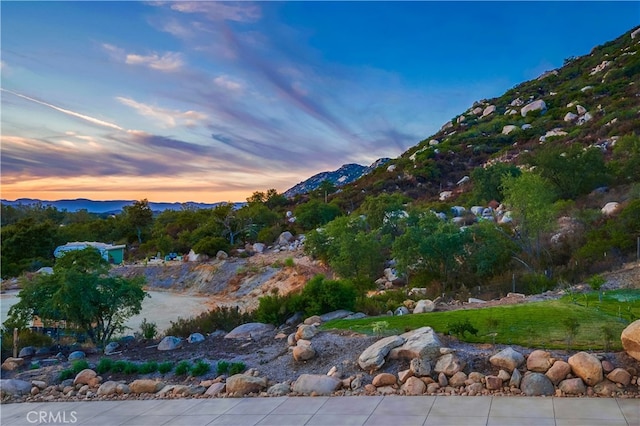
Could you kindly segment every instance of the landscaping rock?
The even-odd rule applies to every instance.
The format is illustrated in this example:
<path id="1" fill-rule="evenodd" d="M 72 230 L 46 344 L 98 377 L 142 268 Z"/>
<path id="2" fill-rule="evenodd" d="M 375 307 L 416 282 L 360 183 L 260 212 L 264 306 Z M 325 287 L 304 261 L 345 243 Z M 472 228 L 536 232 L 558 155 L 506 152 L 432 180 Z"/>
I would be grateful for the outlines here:
<path id="1" fill-rule="evenodd" d="M 157 348 L 158 350 L 163 351 L 174 350 L 180 348 L 182 345 L 182 341 L 180 338 L 173 336 L 167 336 L 162 339 Z"/>
<path id="2" fill-rule="evenodd" d="M 386 355 L 394 348 L 403 344 L 407 340 L 403 337 L 399 336 L 388 336 L 378 341 L 369 347 L 359 356 L 358 361 L 359 366 L 366 371 L 376 371 L 384 364 Z"/>
<path id="3" fill-rule="evenodd" d="M 36 348 L 32 346 L 27 346 L 23 348 L 22 348 L 19 353 L 18 356 L 19 358 L 23 358 L 28 357 L 35 355 L 36 351 Z"/>
<path id="4" fill-rule="evenodd" d="M 94 370 L 90 369 L 85 369 L 77 373 L 73 382 L 74 385 L 81 384 L 89 384 L 93 381 L 91 380 L 97 377 L 97 373 Z"/>
<path id="5" fill-rule="evenodd" d="M 321 322 L 327 322 L 332 320 L 345 318 L 351 315 L 353 315 L 353 312 L 346 310 L 337 310 L 327 313 L 323 314 L 319 316 Z"/>
<path id="6" fill-rule="evenodd" d="M 117 389 L 118 383 L 114 381 L 106 381 L 98 388 L 97 395 L 101 396 L 104 395 L 110 395 L 115 394 L 117 393 Z"/>
<path id="7" fill-rule="evenodd" d="M 129 386 L 131 393 L 141 394 L 144 393 L 155 393 L 159 391 L 165 387 L 165 383 L 158 381 L 150 379 L 137 379 L 130 383 Z"/>
<path id="8" fill-rule="evenodd" d="M 372 383 L 374 386 L 378 387 L 395 385 L 396 383 L 396 378 L 397 377 L 392 374 L 388 373 L 380 373 L 373 378 Z"/>
<path id="9" fill-rule="evenodd" d="M 316 356 L 316 351 L 312 346 L 310 341 L 301 339 L 297 341 L 297 345 L 293 349 L 293 357 L 295 361 L 306 361 L 312 359 Z"/>
<path id="10" fill-rule="evenodd" d="M 552 365 L 554 361 L 551 357 L 551 353 L 541 350 L 534 350 L 527 359 L 526 365 L 528 370 L 531 371 L 543 373 L 546 373 Z"/>
<path id="11" fill-rule="evenodd" d="M 410 361 L 410 369 L 415 377 L 420 377 L 429 376 L 431 372 L 431 362 L 427 359 L 419 358 L 415 358 Z"/>
<path id="12" fill-rule="evenodd" d="M 616 384 L 611 381 L 607 379 L 605 379 L 594 386 L 593 387 L 593 391 L 598 395 L 609 397 L 614 396 L 619 390 Z"/>
<path id="13" fill-rule="evenodd" d="M 132 392 L 131 391 L 130 387 L 126 384 L 121 383 L 116 386 L 116 390 L 117 394 L 121 395 L 125 394 L 129 394 Z"/>
<path id="14" fill-rule="evenodd" d="M 23 358 L 19 358 L 9 357 L 2 363 L 1 367 L 3 370 L 10 371 L 14 371 L 20 367 L 24 364 L 24 360 Z"/>
<path id="15" fill-rule="evenodd" d="M 252 339 L 256 340 L 260 338 L 270 334 L 274 331 L 275 327 L 271 324 L 267 324 L 255 322 L 253 323 L 249 323 L 243 324 L 235 328 L 223 337 L 226 339 Z"/>
<path id="16" fill-rule="evenodd" d="M 226 392 L 241 395 L 245 395 L 251 393 L 257 393 L 266 388 L 267 384 L 267 378 L 256 377 L 245 374 L 237 374 L 228 378 L 226 382 Z"/>
<path id="17" fill-rule="evenodd" d="M 316 335 L 318 331 L 316 325 L 311 325 L 303 324 L 298 327 L 298 328 L 295 335 L 297 340 L 301 339 L 308 340 L 312 338 Z"/>
<path id="18" fill-rule="evenodd" d="M 413 309 L 413 313 L 415 314 L 432 312 L 435 308 L 435 304 L 430 300 L 426 299 L 422 299 L 417 302 L 415 308 Z"/>
<path id="19" fill-rule="evenodd" d="M 401 386 L 401 390 L 407 395 L 421 395 L 425 393 L 427 387 L 423 381 L 416 377 L 411 377 Z"/>
<path id="20" fill-rule="evenodd" d="M 560 382 L 558 386 L 559 390 L 566 394 L 573 395 L 578 395 L 582 394 L 583 395 L 587 393 L 587 388 L 582 379 L 578 378 L 573 378 L 571 379 L 567 379 Z"/>
<path id="21" fill-rule="evenodd" d="M 516 388 L 520 388 L 522 377 L 522 376 L 519 370 L 515 369 L 511 374 L 511 377 L 509 381 L 509 386 L 512 387 Z"/>
<path id="22" fill-rule="evenodd" d="M 187 340 L 190 344 L 202 342 L 205 340 L 205 337 L 200 333 L 191 333 Z"/>
<path id="23" fill-rule="evenodd" d="M 503 368 L 509 372 L 513 372 L 517 368 L 524 363 L 524 356 L 509 346 L 501 351 L 490 358 L 490 363 L 496 367 Z"/>
<path id="24" fill-rule="evenodd" d="M 503 379 L 499 377 L 491 375 L 485 377 L 486 383 L 486 388 L 489 390 L 498 390 L 502 389 L 503 383 Z"/>
<path id="25" fill-rule="evenodd" d="M 525 395 L 530 396 L 539 396 L 543 395 L 548 396 L 554 395 L 555 389 L 551 381 L 544 374 L 535 372 L 526 374 L 522 379 L 520 388 Z"/>
<path id="26" fill-rule="evenodd" d="M 606 376 L 609 380 L 613 382 L 622 384 L 623 386 L 627 386 L 631 382 L 631 378 L 632 378 L 630 373 L 624 369 L 620 368 L 617 368 L 612 371 Z"/>
<path id="27" fill-rule="evenodd" d="M 431 327 L 422 327 L 399 336 L 404 339 L 404 343 L 390 350 L 389 355 L 390 359 L 411 359 L 415 358 L 428 359 L 434 359 L 439 355 L 442 344 L 434 331 Z"/>
<path id="28" fill-rule="evenodd" d="M 407 307 L 403 306 L 399 306 L 394 312 L 394 316 L 398 316 L 407 315 L 410 313 Z"/>
<path id="29" fill-rule="evenodd" d="M 116 352 L 120 345 L 116 342 L 112 342 L 108 344 L 107 344 L 104 350 L 104 354 L 107 355 L 114 354 L 112 353 Z"/>
<path id="30" fill-rule="evenodd" d="M 82 351 L 75 351 L 71 353 L 70 353 L 68 357 L 68 361 L 71 361 L 84 359 L 86 358 L 86 354 Z"/>
<path id="31" fill-rule="evenodd" d="M 558 385 L 562 380 L 564 380 L 571 371 L 571 366 L 566 362 L 559 360 L 553 364 L 545 374 L 551 381 L 554 385 Z"/>
<path id="32" fill-rule="evenodd" d="M 278 383 L 272 386 L 267 390 L 267 394 L 271 396 L 283 396 L 289 394 L 291 390 L 291 387 L 289 383 L 283 382 L 285 383 Z"/>
<path id="33" fill-rule="evenodd" d="M 621 335 L 621 339 L 623 348 L 628 355 L 639 361 L 640 361 L 640 320 L 636 320 L 627 326 L 623 331 Z"/>
<path id="34" fill-rule="evenodd" d="M 466 374 L 464 372 L 460 371 L 456 373 L 448 380 L 450 386 L 457 387 L 463 386 L 468 378 Z"/>
<path id="35" fill-rule="evenodd" d="M 5 395 L 20 396 L 30 394 L 32 387 L 31 383 L 22 380 L 14 379 L 0 379 L 0 394 Z"/>
<path id="36" fill-rule="evenodd" d="M 580 352 L 568 358 L 568 362 L 574 374 L 579 377 L 589 386 L 593 386 L 603 380 L 603 371 L 601 363 L 594 355 L 584 352 Z"/>
<path id="37" fill-rule="evenodd" d="M 341 387 L 342 381 L 332 376 L 323 375 L 303 374 L 295 381 L 292 388 L 294 392 L 302 394 L 329 395 Z"/>
<path id="38" fill-rule="evenodd" d="M 453 353 L 449 353 L 440 357 L 436 363 L 434 370 L 437 373 L 443 373 L 449 377 L 464 369 L 466 363 L 459 358 Z"/>

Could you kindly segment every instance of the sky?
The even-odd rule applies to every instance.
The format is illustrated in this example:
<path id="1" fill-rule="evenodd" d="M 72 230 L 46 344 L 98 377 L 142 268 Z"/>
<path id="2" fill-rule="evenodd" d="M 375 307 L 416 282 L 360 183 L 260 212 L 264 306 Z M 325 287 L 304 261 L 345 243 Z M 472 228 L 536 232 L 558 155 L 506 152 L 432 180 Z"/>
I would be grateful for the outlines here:
<path id="1" fill-rule="evenodd" d="M 1 194 L 3 199 L 34 198 L 45 200 L 87 198 L 96 200 L 143 199 L 160 202 L 199 202 L 244 201 L 255 192 L 276 188 L 280 193 L 318 172 L 334 170 L 347 163 L 371 164 L 380 157 L 395 157 L 435 133 L 448 120 L 465 111 L 474 101 L 498 96 L 514 86 L 562 65 L 565 58 L 588 54 L 592 48 L 613 39 L 640 24 L 640 2 L 233 2 L 58 2 L 4 1 L 0 4 Z"/>

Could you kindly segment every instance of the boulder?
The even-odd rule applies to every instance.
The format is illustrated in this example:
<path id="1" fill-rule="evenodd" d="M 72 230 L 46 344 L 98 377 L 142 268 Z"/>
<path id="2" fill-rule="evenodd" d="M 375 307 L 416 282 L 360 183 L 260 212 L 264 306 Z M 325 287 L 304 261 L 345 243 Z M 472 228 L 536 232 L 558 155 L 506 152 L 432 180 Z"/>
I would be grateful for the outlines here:
<path id="1" fill-rule="evenodd" d="M 551 396 L 556 392 L 553 384 L 548 377 L 541 373 L 526 373 L 521 381 L 520 390 L 527 396 L 542 396 L 540 395 Z"/>
<path id="2" fill-rule="evenodd" d="M 440 357 L 437 361 L 434 370 L 437 373 L 444 373 L 446 376 L 450 377 L 458 372 L 463 370 L 466 365 L 466 363 L 454 354 L 450 353 Z"/>
<path id="3" fill-rule="evenodd" d="M 325 395 L 329 395 L 341 387 L 342 382 L 341 380 L 331 376 L 324 375 L 302 374 L 295 382 L 292 387 L 292 390 L 297 393 L 304 394 Z"/>
<path id="4" fill-rule="evenodd" d="M 411 359 L 415 358 L 428 359 L 434 359 L 439 355 L 442 344 L 434 331 L 431 327 L 422 327 L 415 330 L 405 333 L 400 336 L 405 342 L 390 350 L 389 357 L 392 359 Z"/>
<path id="5" fill-rule="evenodd" d="M 388 336 L 376 342 L 370 346 L 359 356 L 358 361 L 359 366 L 364 370 L 369 371 L 376 371 L 384 364 L 385 358 L 393 348 L 395 348 L 403 344 L 406 340 L 406 338 L 399 336 Z"/>
<path id="6" fill-rule="evenodd" d="M 210 396 L 216 396 L 224 392 L 226 387 L 226 383 L 217 382 L 219 383 L 214 383 L 209 386 L 205 392 L 205 395 Z"/>
<path id="7" fill-rule="evenodd" d="M 131 393 L 141 394 L 142 393 L 155 393 L 159 391 L 165 387 L 165 383 L 158 381 L 150 379 L 137 379 L 130 383 L 129 386 Z"/>
<path id="8" fill-rule="evenodd" d="M 2 363 L 1 368 L 2 369 L 8 371 L 13 371 L 17 369 L 23 365 L 24 364 L 24 360 L 23 358 L 19 358 L 9 357 Z"/>
<path id="9" fill-rule="evenodd" d="M 453 387 L 457 387 L 464 386 L 466 381 L 468 377 L 467 376 L 464 372 L 460 371 L 456 373 L 449 379 L 449 385 Z"/>
<path id="10" fill-rule="evenodd" d="M 173 336 L 165 336 L 158 345 L 157 349 L 161 351 L 175 350 L 176 349 L 180 348 L 182 344 L 182 340 L 180 338 Z"/>
<path id="11" fill-rule="evenodd" d="M 75 376 L 73 383 L 74 385 L 81 384 L 85 385 L 91 383 L 93 379 L 97 377 L 97 373 L 94 370 L 90 369 L 85 369 L 81 371 Z"/>
<path id="12" fill-rule="evenodd" d="M 36 351 L 36 348 L 32 346 L 26 346 L 21 349 L 18 355 L 19 358 L 23 358 L 28 357 L 35 355 Z"/>
<path id="13" fill-rule="evenodd" d="M 86 358 L 86 356 L 84 352 L 82 351 L 75 351 L 71 353 L 70 353 L 68 357 L 68 361 L 80 360 Z"/>
<path id="14" fill-rule="evenodd" d="M 283 396 L 289 394 L 291 390 L 291 387 L 289 383 L 285 382 L 281 383 L 279 383 L 275 384 L 268 388 L 267 393 L 270 396 Z"/>
<path id="15" fill-rule="evenodd" d="M 578 117 L 579 116 L 571 112 L 569 112 L 564 116 L 563 120 L 566 122 L 571 122 L 577 119 Z"/>
<path id="16" fill-rule="evenodd" d="M 484 109 L 482 113 L 481 118 L 483 118 L 495 112 L 496 110 L 496 106 L 494 105 L 489 105 Z"/>
<path id="17" fill-rule="evenodd" d="M 621 339 L 623 348 L 628 355 L 640 361 L 640 320 L 636 320 L 625 328 L 621 334 Z"/>
<path id="18" fill-rule="evenodd" d="M 114 381 L 106 381 L 98 388 L 97 395 L 101 396 L 104 395 L 110 395 L 115 394 L 117 393 L 117 389 L 118 383 Z"/>
<path id="19" fill-rule="evenodd" d="M 345 318 L 353 314 L 353 312 L 346 310 L 337 310 L 327 313 L 323 314 L 319 316 L 321 322 L 325 322 L 337 319 L 340 319 Z"/>
<path id="20" fill-rule="evenodd" d="M 190 343 L 197 343 L 202 342 L 206 339 L 205 338 L 201 333 L 191 333 L 187 340 Z"/>
<path id="21" fill-rule="evenodd" d="M 435 309 L 435 304 L 430 300 L 426 299 L 422 299 L 417 302 L 415 308 L 413 309 L 413 313 L 415 314 L 433 312 Z"/>
<path id="22" fill-rule="evenodd" d="M 398 316 L 407 315 L 410 313 L 408 308 L 404 306 L 399 306 L 394 312 L 394 316 Z"/>
<path id="23" fill-rule="evenodd" d="M 121 395 L 122 394 L 127 394 L 131 393 L 131 391 L 130 387 L 126 384 L 120 383 L 122 384 L 118 384 L 116 387 L 117 394 Z"/>
<path id="24" fill-rule="evenodd" d="M 503 379 L 497 376 L 491 375 L 487 376 L 486 375 L 485 382 L 486 388 L 489 390 L 498 390 L 502 389 L 503 383 Z"/>
<path id="25" fill-rule="evenodd" d="M 224 251 L 223 250 L 219 250 L 216 254 L 216 259 L 219 260 L 224 260 L 228 258 L 228 254 Z"/>
<path id="26" fill-rule="evenodd" d="M 497 367 L 505 369 L 509 372 L 513 372 L 517 368 L 524 363 L 524 356 L 509 346 L 498 353 L 492 356 L 489 360 L 491 364 Z"/>
<path id="27" fill-rule="evenodd" d="M 305 339 L 303 340 L 308 340 L 314 337 L 317 333 L 317 327 L 314 325 L 312 325 L 303 324 L 298 327 L 295 335 L 296 339 L 296 340 Z"/>
<path id="28" fill-rule="evenodd" d="M 582 379 L 578 378 L 574 378 L 570 379 L 567 379 L 560 382 L 557 388 L 564 393 L 573 395 L 586 394 L 587 388 Z"/>
<path id="29" fill-rule="evenodd" d="M 527 359 L 526 365 L 528 370 L 542 373 L 546 373 L 552 365 L 554 361 L 551 357 L 551 353 L 541 350 L 534 350 Z"/>
<path id="30" fill-rule="evenodd" d="M 373 378 L 372 383 L 374 386 L 378 387 L 387 386 L 391 386 L 396 384 L 396 378 L 397 377 L 392 374 L 388 373 L 380 373 Z"/>
<path id="31" fill-rule="evenodd" d="M 578 104 L 577 106 L 576 104 L 576 108 L 578 115 L 583 115 L 588 111 L 584 107 Z"/>
<path id="32" fill-rule="evenodd" d="M 607 379 L 600 382 L 593 387 L 593 390 L 595 394 L 608 397 L 615 396 L 616 393 L 620 391 L 616 384 L 611 381 Z"/>
<path id="33" fill-rule="evenodd" d="M 114 353 L 115 352 L 116 352 L 119 347 L 120 346 L 118 342 L 111 342 L 105 346 L 104 353 L 105 355 L 109 355 Z"/>
<path id="34" fill-rule="evenodd" d="M 261 243 L 254 243 L 252 247 L 253 251 L 254 251 L 257 253 L 263 253 L 266 247 L 265 244 Z"/>
<path id="35" fill-rule="evenodd" d="M 504 135 L 507 135 L 516 130 L 519 129 L 518 126 L 512 125 L 507 125 L 505 126 L 504 126 L 501 133 Z"/>
<path id="36" fill-rule="evenodd" d="M 284 246 L 288 245 L 294 238 L 291 232 L 287 231 L 285 231 L 280 234 L 277 241 L 277 245 Z"/>
<path id="37" fill-rule="evenodd" d="M 543 100 L 539 99 L 528 104 L 523 107 L 520 112 L 521 112 L 522 117 L 526 117 L 527 113 L 534 111 L 539 111 L 543 112 L 547 110 L 546 104 Z"/>
<path id="38" fill-rule="evenodd" d="M 272 333 L 275 328 L 272 324 L 267 324 L 255 322 L 253 323 L 249 323 L 243 324 L 235 328 L 227 334 L 224 338 L 227 339 L 251 339 L 256 340 L 261 338 L 267 335 Z"/>
<path id="39" fill-rule="evenodd" d="M 226 380 L 226 387 L 227 393 L 232 393 L 240 395 L 245 395 L 251 393 L 258 393 L 267 387 L 267 378 L 256 377 L 245 374 L 237 374 L 230 377 Z"/>
<path id="40" fill-rule="evenodd" d="M 522 377 L 521 373 L 518 369 L 514 369 L 512 373 L 511 372 L 511 377 L 509 381 L 509 386 L 511 387 L 520 388 Z"/>
<path id="41" fill-rule="evenodd" d="M 559 360 L 553 363 L 553 364 L 546 373 L 547 377 L 551 380 L 554 385 L 558 385 L 562 380 L 564 380 L 571 371 L 570 365 L 566 362 Z"/>
<path id="42" fill-rule="evenodd" d="M 413 358 L 410 362 L 410 369 L 415 376 L 420 377 L 429 376 L 431 372 L 431 364 L 428 359 L 418 358 Z"/>
<path id="43" fill-rule="evenodd" d="M 427 386 L 423 381 L 416 377 L 411 377 L 401 386 L 401 390 L 407 395 L 421 395 L 425 393 Z"/>
<path id="44" fill-rule="evenodd" d="M 624 386 L 628 386 L 631 381 L 631 374 L 626 370 L 621 368 L 617 368 L 612 371 L 606 376 L 609 380 L 613 382 L 622 384 Z"/>
<path id="45" fill-rule="evenodd" d="M 601 212 L 602 214 L 606 216 L 610 216 L 614 214 L 619 210 L 620 206 L 621 205 L 617 202 L 608 202 L 602 207 Z"/>
<path id="46" fill-rule="evenodd" d="M 316 356 L 316 351 L 312 346 L 310 341 L 302 339 L 297 341 L 297 345 L 293 349 L 293 357 L 295 361 L 306 361 L 312 359 Z"/>
<path id="47" fill-rule="evenodd" d="M 579 377 L 589 386 L 593 386 L 603 380 L 603 371 L 601 363 L 598 358 L 591 354 L 584 352 L 580 352 L 568 358 L 568 362 L 574 374 Z"/>
<path id="48" fill-rule="evenodd" d="M 25 381 L 16 379 L 0 379 L 0 395 L 12 395 L 17 396 L 30 394 L 32 386 L 30 382 Z"/>

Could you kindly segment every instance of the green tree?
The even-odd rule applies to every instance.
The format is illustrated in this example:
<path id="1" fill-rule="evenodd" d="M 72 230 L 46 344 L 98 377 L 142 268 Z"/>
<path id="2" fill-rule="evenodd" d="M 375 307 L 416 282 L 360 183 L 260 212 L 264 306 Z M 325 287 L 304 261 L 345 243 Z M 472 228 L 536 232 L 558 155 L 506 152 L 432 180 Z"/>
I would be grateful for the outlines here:
<path id="1" fill-rule="evenodd" d="M 341 214 L 340 208 L 331 203 L 327 204 L 316 199 L 313 199 L 306 203 L 300 205 L 293 211 L 297 222 L 305 229 L 312 229 L 327 224 Z"/>
<path id="2" fill-rule="evenodd" d="M 18 275 L 24 271 L 35 271 L 41 267 L 52 264 L 54 250 L 60 241 L 58 235 L 58 227 L 50 220 L 38 221 L 31 217 L 26 217 L 11 225 L 4 226 L 0 229 L 1 243 L 1 276 L 5 278 Z"/>
<path id="3" fill-rule="evenodd" d="M 139 201 L 135 201 L 132 205 L 123 207 L 124 218 L 125 222 L 130 228 L 134 230 L 137 237 L 138 243 L 142 243 L 142 236 L 143 232 L 149 229 L 153 221 L 153 213 L 150 207 L 147 198 Z"/>
<path id="4" fill-rule="evenodd" d="M 613 149 L 613 159 L 610 164 L 612 171 L 621 182 L 640 182 L 640 136 L 633 134 L 627 134 L 618 139 Z"/>
<path id="5" fill-rule="evenodd" d="M 367 196 L 361 205 L 358 211 L 365 215 L 371 228 L 380 228 L 387 224 L 392 227 L 390 223 L 394 213 L 401 211 L 404 211 L 405 205 L 410 199 L 402 194 L 400 193 L 394 193 L 392 194 L 383 194 L 376 196 Z"/>
<path id="6" fill-rule="evenodd" d="M 471 173 L 471 180 L 473 184 L 472 197 L 473 202 L 479 204 L 485 204 L 492 200 L 501 201 L 505 198 L 501 188 L 502 184 L 502 178 L 505 176 L 512 176 L 517 177 L 522 173 L 515 165 L 504 163 L 497 163 L 493 165 L 485 168 L 479 167 L 475 168 Z"/>
<path id="7" fill-rule="evenodd" d="M 20 301 L 10 308 L 8 320 L 16 322 L 29 319 L 36 313 L 46 323 L 64 320 L 86 332 L 93 342 L 104 345 L 116 332 L 124 331 L 124 322 L 130 317 L 140 313 L 143 299 L 148 294 L 143 291 L 143 278 L 129 279 L 107 275 L 109 266 L 96 249 L 88 248 L 84 250 L 68 252 L 56 262 L 53 275 L 40 275 L 33 280 L 26 282 L 19 294 Z"/>
<path id="8" fill-rule="evenodd" d="M 542 176 L 527 171 L 518 177 L 507 176 L 503 177 L 503 190 L 505 197 L 504 202 L 511 211 L 515 224 L 515 239 L 519 244 L 522 250 L 535 264 L 534 266 L 541 267 L 541 258 L 542 254 L 541 237 L 542 233 L 548 230 L 553 226 L 555 214 L 553 203 L 557 198 L 554 186 Z M 530 269 L 535 269 L 521 258 L 516 258 Z"/>

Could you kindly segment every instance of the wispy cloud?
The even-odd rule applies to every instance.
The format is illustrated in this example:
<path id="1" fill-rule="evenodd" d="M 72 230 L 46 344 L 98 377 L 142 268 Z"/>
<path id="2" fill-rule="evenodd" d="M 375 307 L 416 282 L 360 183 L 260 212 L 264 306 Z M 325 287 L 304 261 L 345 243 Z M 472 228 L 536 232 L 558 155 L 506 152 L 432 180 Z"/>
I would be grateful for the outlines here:
<path id="1" fill-rule="evenodd" d="M 0 91 L 5 92 L 23 99 L 42 105 L 60 112 L 83 120 L 100 126 L 109 128 L 117 130 L 126 130 L 116 124 L 83 114 L 66 109 L 41 101 L 25 95 L 21 94 L 2 88 L 0 88 Z"/>
<path id="2" fill-rule="evenodd" d="M 193 110 L 185 111 L 172 110 L 153 106 L 138 102 L 130 98 L 120 97 L 116 97 L 116 100 L 122 104 L 134 109 L 138 114 L 151 119 L 159 123 L 166 128 L 174 128 L 179 125 L 190 127 L 194 126 L 203 122 L 207 119 L 207 115 Z"/>
<path id="3" fill-rule="evenodd" d="M 123 62 L 129 65 L 144 66 L 162 72 L 175 72 L 180 70 L 186 65 L 182 54 L 178 52 L 166 52 L 162 54 L 154 52 L 144 55 L 133 53 L 127 53 L 124 49 L 109 43 L 103 43 L 102 47 L 114 61 Z"/>
<path id="4" fill-rule="evenodd" d="M 255 22 L 260 19 L 262 15 L 260 7 L 256 4 L 248 2 L 230 3 L 224 2 L 193 1 L 195 2 L 178 2 L 170 4 L 171 9 L 178 12 L 201 15 L 212 21 L 218 21 Z"/>

